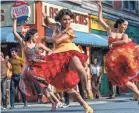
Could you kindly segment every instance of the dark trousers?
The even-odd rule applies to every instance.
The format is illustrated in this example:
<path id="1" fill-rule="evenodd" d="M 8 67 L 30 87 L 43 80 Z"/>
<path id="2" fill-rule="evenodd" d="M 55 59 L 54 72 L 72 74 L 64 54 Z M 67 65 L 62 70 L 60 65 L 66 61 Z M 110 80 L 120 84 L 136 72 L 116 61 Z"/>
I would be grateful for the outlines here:
<path id="1" fill-rule="evenodd" d="M 64 96 L 65 100 L 65 104 L 69 104 L 70 100 L 69 95 L 66 91 Z"/>
<path id="2" fill-rule="evenodd" d="M 4 107 L 7 107 L 7 90 L 6 92 L 7 86 L 7 77 L 6 74 L 4 78 L 1 78 L 1 89 L 2 99 L 2 103 Z"/>
<path id="3" fill-rule="evenodd" d="M 82 98 L 84 99 L 85 98 L 84 93 L 83 86 L 82 88 L 82 84 L 81 80 L 78 84 L 79 91 Z"/>
<path id="4" fill-rule="evenodd" d="M 95 98 L 100 98 L 101 95 L 99 89 L 100 85 L 99 81 L 99 77 L 97 76 L 92 76 L 92 91 Z"/>
<path id="5" fill-rule="evenodd" d="M 17 75 L 13 74 L 11 78 L 10 87 L 10 101 L 11 107 L 14 107 L 15 101 L 15 96 L 16 88 L 18 88 L 18 89 L 21 94 L 24 104 L 25 106 L 26 104 L 26 96 L 21 90 L 19 87 L 19 84 L 21 76 L 20 74 Z"/>

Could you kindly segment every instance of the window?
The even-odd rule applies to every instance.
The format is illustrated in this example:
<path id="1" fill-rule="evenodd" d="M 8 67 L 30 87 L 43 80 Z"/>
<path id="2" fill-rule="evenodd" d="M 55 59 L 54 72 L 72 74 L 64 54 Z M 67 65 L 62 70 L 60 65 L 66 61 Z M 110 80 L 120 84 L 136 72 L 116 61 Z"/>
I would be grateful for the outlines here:
<path id="1" fill-rule="evenodd" d="M 103 3 L 109 5 L 113 5 L 113 1 L 102 1 Z"/>
<path id="2" fill-rule="evenodd" d="M 123 1 L 123 9 L 126 10 L 136 13 L 136 1 Z"/>
<path id="3" fill-rule="evenodd" d="M 135 1 L 129 1 L 129 6 L 131 10 L 135 10 Z"/>
<path id="4" fill-rule="evenodd" d="M 80 4 L 82 4 L 82 0 L 65 0 L 76 4 L 82 5 Z"/>

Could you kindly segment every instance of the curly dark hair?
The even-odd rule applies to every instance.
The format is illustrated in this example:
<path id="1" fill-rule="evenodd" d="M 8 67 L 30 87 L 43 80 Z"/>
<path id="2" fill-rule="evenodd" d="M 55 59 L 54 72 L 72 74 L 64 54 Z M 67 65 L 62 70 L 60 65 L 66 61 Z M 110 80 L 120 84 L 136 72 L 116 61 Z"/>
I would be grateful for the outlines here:
<path id="1" fill-rule="evenodd" d="M 24 41 L 26 41 L 30 40 L 30 39 L 34 34 L 38 32 L 36 29 L 32 29 L 28 30 L 24 39 Z"/>
<path id="2" fill-rule="evenodd" d="M 116 21 L 114 25 L 114 28 L 118 28 L 118 24 L 121 24 L 125 22 L 126 20 L 122 18 L 121 18 L 117 20 Z"/>
<path id="3" fill-rule="evenodd" d="M 19 51 L 19 49 L 14 47 L 10 49 L 10 52 L 15 51 L 17 54 Z"/>
<path id="4" fill-rule="evenodd" d="M 58 13 L 55 18 L 55 22 L 56 21 L 60 22 L 61 18 L 65 15 L 69 15 L 71 18 L 72 19 L 76 16 L 70 11 L 72 10 L 66 9 L 61 9 Z"/>

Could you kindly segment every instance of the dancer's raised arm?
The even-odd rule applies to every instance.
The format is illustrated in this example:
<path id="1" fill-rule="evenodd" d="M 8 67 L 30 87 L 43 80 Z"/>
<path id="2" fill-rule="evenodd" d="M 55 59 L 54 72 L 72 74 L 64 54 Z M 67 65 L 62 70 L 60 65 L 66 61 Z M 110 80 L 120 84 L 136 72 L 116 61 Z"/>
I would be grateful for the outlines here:
<path id="1" fill-rule="evenodd" d="M 47 13 L 42 13 L 42 17 L 43 15 L 45 25 L 53 29 L 54 30 L 57 25 L 57 23 L 51 22 L 47 15 L 45 14 Z"/>
<path id="2" fill-rule="evenodd" d="M 19 41 L 19 43 L 20 43 L 22 47 L 26 44 L 25 43 L 21 36 L 17 33 L 17 18 L 15 13 L 13 13 L 13 32 L 15 36 Z"/>
<path id="3" fill-rule="evenodd" d="M 98 19 L 100 23 L 107 32 L 109 35 L 111 32 L 111 30 L 110 26 L 106 23 L 105 22 L 103 19 L 102 10 L 102 5 L 101 0 L 99 0 L 98 2 L 97 0 L 98 8 Z"/>

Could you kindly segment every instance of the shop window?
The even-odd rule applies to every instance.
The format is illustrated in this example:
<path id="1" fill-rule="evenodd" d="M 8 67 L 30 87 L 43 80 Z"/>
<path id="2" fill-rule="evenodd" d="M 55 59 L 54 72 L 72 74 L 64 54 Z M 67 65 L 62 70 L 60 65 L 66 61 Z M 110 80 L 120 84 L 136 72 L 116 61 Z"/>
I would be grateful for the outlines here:
<path id="1" fill-rule="evenodd" d="M 123 9 L 131 12 L 136 13 L 136 1 L 123 1 Z"/>

